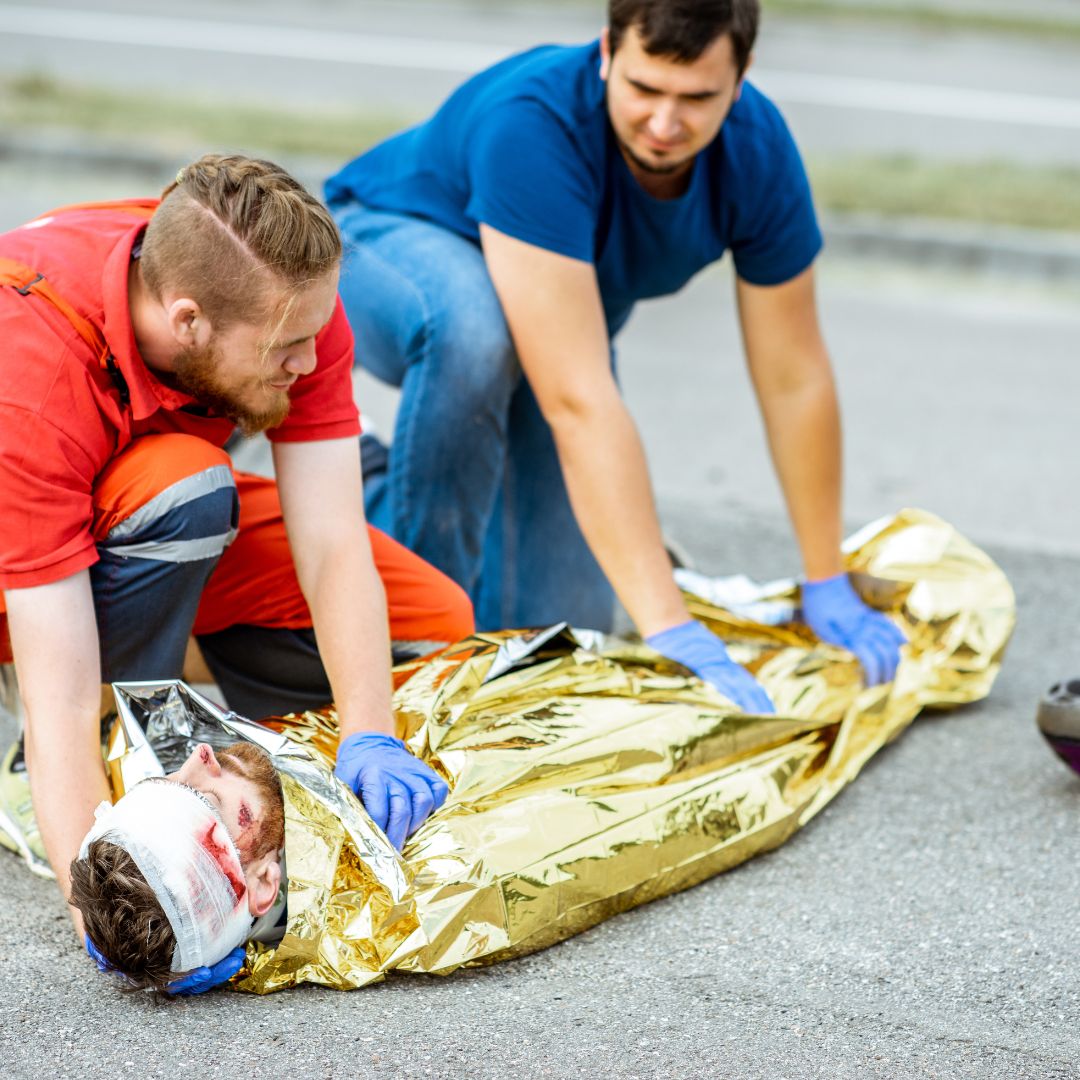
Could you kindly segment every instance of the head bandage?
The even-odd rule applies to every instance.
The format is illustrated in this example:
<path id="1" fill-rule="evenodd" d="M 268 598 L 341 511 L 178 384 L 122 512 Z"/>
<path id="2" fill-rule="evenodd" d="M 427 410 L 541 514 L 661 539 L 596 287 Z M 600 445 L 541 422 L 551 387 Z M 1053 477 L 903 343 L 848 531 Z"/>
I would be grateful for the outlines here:
<path id="1" fill-rule="evenodd" d="M 177 973 L 215 964 L 246 939 L 253 920 L 248 908 L 245 880 L 239 852 L 220 817 L 198 793 L 178 783 L 153 778 L 136 785 L 114 805 L 102 803 L 95 812 L 96 822 L 82 843 L 79 858 L 85 858 L 91 843 L 99 838 L 128 852 L 160 903 L 177 941 L 171 968 Z"/>

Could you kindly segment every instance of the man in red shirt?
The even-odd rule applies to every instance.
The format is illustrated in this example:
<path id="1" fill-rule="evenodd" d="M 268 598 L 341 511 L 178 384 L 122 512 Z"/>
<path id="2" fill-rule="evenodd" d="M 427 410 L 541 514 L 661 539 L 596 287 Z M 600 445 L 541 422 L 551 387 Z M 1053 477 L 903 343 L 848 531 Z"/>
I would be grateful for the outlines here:
<path id="1" fill-rule="evenodd" d="M 446 786 L 393 739 L 389 639 L 448 642 L 471 632 L 473 613 L 462 590 L 365 522 L 351 374 L 354 342 L 337 295 L 341 240 L 326 210 L 284 171 L 264 161 L 209 155 L 183 169 L 161 200 L 67 208 L 0 236 L 0 661 L 14 657 L 25 714 L 25 750 L 36 817 L 49 860 L 67 896 L 69 865 L 108 788 L 101 768 L 99 718 L 102 682 L 179 676 L 192 632 L 234 709 L 255 716 L 336 701 L 343 731 L 338 771 L 397 843 L 445 797 Z M 237 424 L 245 432 L 268 431 L 278 482 L 234 474 L 223 445 Z"/>

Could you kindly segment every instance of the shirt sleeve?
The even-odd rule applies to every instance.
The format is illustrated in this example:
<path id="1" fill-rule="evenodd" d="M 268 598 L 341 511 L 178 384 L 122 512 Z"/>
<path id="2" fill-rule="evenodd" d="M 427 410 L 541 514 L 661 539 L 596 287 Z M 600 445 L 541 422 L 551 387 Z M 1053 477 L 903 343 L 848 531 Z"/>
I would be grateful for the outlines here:
<path id="1" fill-rule="evenodd" d="M 771 103 L 762 98 L 762 124 L 735 165 L 740 174 L 742 195 L 736 205 L 730 246 L 737 274 L 745 280 L 755 285 L 776 285 L 791 280 L 810 266 L 822 248 L 823 242 L 814 207 L 810 185 L 798 148 L 780 113 Z"/>
<path id="2" fill-rule="evenodd" d="M 93 565 L 99 559 L 92 533 L 93 464 L 72 438 L 31 410 L 0 404 L 0 490 L 4 509 L 0 515 L 0 589 L 28 588 L 61 580 Z"/>
<path id="3" fill-rule="evenodd" d="M 593 262 L 600 187 L 587 147 L 580 144 L 589 133 L 569 132 L 561 121 L 538 101 L 520 99 L 492 111 L 479 126 L 468 149 L 467 163 L 470 198 L 465 212 L 473 220 L 526 243 L 582 261 Z"/>
<path id="4" fill-rule="evenodd" d="M 289 415 L 281 425 L 267 433 L 270 441 L 285 442 L 317 441 L 358 436 L 361 430 L 358 410 L 353 397 L 352 371 L 354 350 L 353 335 L 339 296 L 331 320 L 316 338 L 316 367 L 312 374 L 299 378 L 292 389 Z"/>

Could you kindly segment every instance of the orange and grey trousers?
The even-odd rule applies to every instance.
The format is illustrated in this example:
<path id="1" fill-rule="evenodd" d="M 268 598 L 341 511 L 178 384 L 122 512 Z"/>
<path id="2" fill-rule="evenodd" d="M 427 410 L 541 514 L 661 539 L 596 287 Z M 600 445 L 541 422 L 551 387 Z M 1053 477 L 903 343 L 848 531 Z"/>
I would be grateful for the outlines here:
<path id="1" fill-rule="evenodd" d="M 165 434 L 139 437 L 101 472 L 94 487 L 92 530 L 100 559 L 89 569 L 100 641 L 103 682 L 179 678 L 190 636 L 196 636 L 208 666 L 234 711 L 253 718 L 325 705 L 332 695 L 312 629 L 311 617 L 296 576 L 275 482 L 233 471 L 228 453 L 193 435 Z M 375 563 L 386 592 L 391 639 L 402 653 L 416 653 L 468 635 L 473 629 L 472 605 L 463 590 L 430 565 L 375 528 L 368 527 Z M 10 659 L 4 616 L 0 613 L 0 660 Z"/>

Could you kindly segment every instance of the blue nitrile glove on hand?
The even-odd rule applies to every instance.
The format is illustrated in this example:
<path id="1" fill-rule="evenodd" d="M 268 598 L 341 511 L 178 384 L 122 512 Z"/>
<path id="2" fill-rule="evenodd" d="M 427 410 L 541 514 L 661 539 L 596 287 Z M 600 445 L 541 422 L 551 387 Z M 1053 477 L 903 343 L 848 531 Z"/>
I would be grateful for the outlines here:
<path id="1" fill-rule="evenodd" d="M 100 973 L 110 973 L 116 971 L 100 952 L 94 944 L 88 934 L 84 934 L 84 942 L 87 953 L 94 961 Z"/>
<path id="2" fill-rule="evenodd" d="M 854 654 L 863 668 L 866 684 L 870 686 L 891 681 L 899 664 L 899 649 L 906 641 L 905 634 L 884 615 L 868 607 L 855 592 L 845 572 L 823 581 L 805 583 L 802 587 L 802 618 L 806 625 L 823 641 L 843 647 Z"/>
<path id="3" fill-rule="evenodd" d="M 700 623 L 692 619 L 685 623 L 645 638 L 647 644 L 668 658 L 684 665 L 748 714 L 773 714 L 775 709 L 765 690 L 747 671 L 730 658 L 723 643 Z"/>
<path id="4" fill-rule="evenodd" d="M 361 800 L 368 814 L 385 833 L 392 844 L 400 850 L 408 836 L 418 828 L 434 810 L 443 804 L 449 792 L 447 783 L 425 764 L 409 752 L 401 740 L 390 735 L 369 732 L 351 735 L 342 741 L 338 750 L 335 775 L 351 788 Z"/>
<path id="5" fill-rule="evenodd" d="M 203 993 L 229 981 L 244 966 L 246 951 L 244 947 L 238 947 L 212 966 L 197 968 L 182 978 L 170 984 L 167 990 L 168 994 L 176 996 L 189 996 Z"/>
<path id="6" fill-rule="evenodd" d="M 224 958 L 211 967 L 201 967 L 196 969 L 169 985 L 166 992 L 171 995 L 188 996 L 206 992 L 229 981 L 243 966 L 245 959 L 245 948 L 237 947 Z M 114 969 L 100 952 L 87 934 L 83 937 L 87 953 L 95 962 L 100 972 L 121 974 Z"/>

